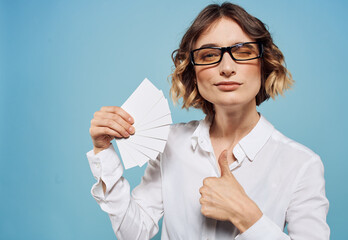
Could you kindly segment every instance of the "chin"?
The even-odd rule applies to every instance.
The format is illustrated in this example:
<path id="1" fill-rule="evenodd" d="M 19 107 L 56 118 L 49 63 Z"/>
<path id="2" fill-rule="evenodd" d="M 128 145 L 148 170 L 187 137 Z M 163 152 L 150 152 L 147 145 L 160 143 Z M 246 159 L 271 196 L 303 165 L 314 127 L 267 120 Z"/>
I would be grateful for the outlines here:
<path id="1" fill-rule="evenodd" d="M 213 104 L 214 106 L 227 107 L 242 105 L 243 105 L 243 101 L 242 101 L 235 99 L 234 100 L 226 101 L 228 100 L 221 101 L 217 101 L 213 102 Z"/>
<path id="2" fill-rule="evenodd" d="M 215 99 L 216 104 L 222 105 L 226 105 L 227 106 L 233 104 L 242 104 L 242 103 L 247 101 L 247 99 L 243 98 L 238 94 L 233 93 L 235 94 L 230 94 L 222 96 L 217 99 Z"/>
<path id="3" fill-rule="evenodd" d="M 214 100 L 216 101 L 209 101 L 215 106 L 217 106 L 225 108 L 238 107 L 245 106 L 250 104 L 254 104 L 256 107 L 256 104 L 255 97 L 250 99 L 240 98 L 234 97 L 230 97 L 232 98 L 216 99 Z"/>

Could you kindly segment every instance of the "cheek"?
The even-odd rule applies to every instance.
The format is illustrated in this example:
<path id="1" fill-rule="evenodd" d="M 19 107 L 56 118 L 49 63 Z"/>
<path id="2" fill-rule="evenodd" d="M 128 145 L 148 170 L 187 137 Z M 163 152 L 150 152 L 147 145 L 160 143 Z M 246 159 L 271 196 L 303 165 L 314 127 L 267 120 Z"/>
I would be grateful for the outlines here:
<path id="1" fill-rule="evenodd" d="M 197 82 L 204 83 L 208 81 L 218 74 L 216 68 L 211 67 L 211 68 L 206 67 L 204 68 L 196 68 L 195 74 L 196 72 L 196 78 Z"/>
<path id="2" fill-rule="evenodd" d="M 213 87 L 214 79 L 216 79 L 216 73 L 210 69 L 204 69 L 204 70 L 196 72 L 197 88 L 201 96 L 205 99 L 209 101 L 210 101 L 214 94 Z"/>
<path id="3" fill-rule="evenodd" d="M 215 73 L 214 69 L 208 68 L 204 69 L 201 69 L 196 71 L 196 75 L 197 87 L 199 86 L 199 91 L 200 89 L 201 94 L 209 88 L 210 88 L 214 81 L 215 75 L 216 77 L 216 71 Z"/>
<path id="4" fill-rule="evenodd" d="M 245 68 L 243 72 L 243 77 L 246 81 L 248 84 L 248 88 L 252 91 L 258 93 L 261 87 L 261 71 L 260 67 L 256 66 L 251 66 L 253 67 Z"/>

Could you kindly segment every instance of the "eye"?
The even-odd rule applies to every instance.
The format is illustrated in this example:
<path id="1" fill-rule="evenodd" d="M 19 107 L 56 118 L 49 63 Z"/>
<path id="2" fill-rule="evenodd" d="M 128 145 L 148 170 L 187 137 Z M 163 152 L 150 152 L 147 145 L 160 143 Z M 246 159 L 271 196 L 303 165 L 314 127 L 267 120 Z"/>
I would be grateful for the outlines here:
<path id="1" fill-rule="evenodd" d="M 243 55 L 247 56 L 252 54 L 252 52 L 248 51 L 238 51 L 235 53 L 239 55 Z"/>
<path id="2" fill-rule="evenodd" d="M 234 49 L 233 54 L 236 58 L 240 59 L 244 59 L 253 58 L 258 56 L 258 52 L 256 48 L 253 45 L 249 44 L 245 44 L 245 45 L 238 47 Z"/>
<path id="3" fill-rule="evenodd" d="M 197 54 L 199 59 L 204 60 L 208 60 L 215 59 L 220 57 L 220 50 L 216 49 L 203 49 L 199 51 L 198 52 Z"/>
<path id="4" fill-rule="evenodd" d="M 219 56 L 219 54 L 215 53 L 207 53 L 201 57 L 205 59 L 206 58 L 210 58 Z"/>

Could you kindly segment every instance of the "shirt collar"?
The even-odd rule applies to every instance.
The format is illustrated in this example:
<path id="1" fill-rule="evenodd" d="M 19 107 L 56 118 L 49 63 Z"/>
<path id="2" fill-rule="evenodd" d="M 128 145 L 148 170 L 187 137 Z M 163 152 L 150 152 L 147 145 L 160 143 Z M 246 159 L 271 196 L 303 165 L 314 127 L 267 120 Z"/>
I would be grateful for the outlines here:
<path id="1" fill-rule="evenodd" d="M 258 122 L 255 126 L 246 136 L 242 138 L 236 146 L 233 152 L 238 149 L 241 148 L 250 161 L 253 161 L 258 153 L 266 143 L 272 134 L 274 130 L 274 126 L 269 122 L 268 122 L 264 116 L 260 114 L 260 118 Z M 206 116 L 205 119 L 201 120 L 198 125 L 196 129 L 193 133 L 191 137 L 191 144 L 194 151 L 198 143 L 202 149 L 206 151 L 212 151 L 212 146 L 207 146 L 206 142 L 208 141 L 209 137 L 209 131 L 211 123 Z"/>
<path id="2" fill-rule="evenodd" d="M 211 123 L 208 119 L 208 116 L 206 116 L 205 119 L 201 120 L 200 121 L 196 129 L 193 133 L 191 137 L 191 143 L 193 150 L 195 150 L 197 146 L 198 142 L 200 142 L 200 148 L 201 146 L 204 150 L 208 151 L 211 149 L 207 149 L 207 144 L 205 144 L 209 138 L 210 135 L 209 132 L 210 127 Z"/>
<path id="3" fill-rule="evenodd" d="M 251 132 L 241 139 L 239 143 L 238 143 L 241 147 L 242 149 L 251 161 L 253 161 L 258 152 L 261 150 L 268 140 L 272 134 L 274 130 L 274 126 L 269 122 L 268 122 L 264 116 L 260 114 L 260 118 L 258 122 Z"/>

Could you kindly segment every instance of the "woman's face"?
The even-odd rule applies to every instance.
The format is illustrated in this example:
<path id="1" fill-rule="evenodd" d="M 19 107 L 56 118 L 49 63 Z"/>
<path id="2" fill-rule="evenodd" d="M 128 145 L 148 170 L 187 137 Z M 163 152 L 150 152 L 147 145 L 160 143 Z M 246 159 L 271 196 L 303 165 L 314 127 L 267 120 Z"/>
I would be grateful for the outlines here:
<path id="1" fill-rule="evenodd" d="M 259 91 L 261 84 L 261 75 L 260 60 L 256 59 L 243 62 L 235 62 L 227 52 L 225 52 L 220 63 L 206 66 L 195 66 L 197 84 L 199 92 L 204 99 L 210 102 L 214 105 L 215 109 L 219 107 L 226 108 L 232 108 L 236 106 L 245 106 L 249 104 L 256 104 L 255 97 Z M 194 45 L 194 49 L 200 48 L 204 45 L 208 44 L 212 46 L 223 47 L 231 46 L 238 43 L 245 42 L 250 42 L 255 41 L 245 33 L 235 21 L 226 18 L 222 18 L 215 23 L 204 32 L 203 32 Z"/>

